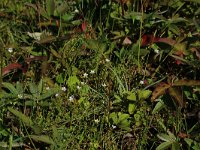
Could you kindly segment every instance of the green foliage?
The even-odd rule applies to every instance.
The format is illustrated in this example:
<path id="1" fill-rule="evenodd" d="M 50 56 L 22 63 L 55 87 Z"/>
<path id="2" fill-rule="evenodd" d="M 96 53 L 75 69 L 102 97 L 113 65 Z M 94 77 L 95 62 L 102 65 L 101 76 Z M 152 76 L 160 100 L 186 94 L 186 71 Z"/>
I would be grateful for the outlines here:
<path id="1" fill-rule="evenodd" d="M 200 12 L 200 3 L 196 0 L 189 1 L 185 0 L 144 1 L 132 0 L 123 1 L 115 0 L 104 1 L 96 0 L 71 0 L 67 1 L 61 0 L 49 0 L 43 1 L 23 0 L 19 1 L 1 0 L 0 5 L 0 103 L 0 148 L 5 149 L 23 149 L 28 147 L 32 149 L 141 149 L 156 149 L 160 150 L 167 149 L 200 149 L 199 123 L 200 119 L 199 113 L 200 83 L 200 62 L 199 22 Z"/>

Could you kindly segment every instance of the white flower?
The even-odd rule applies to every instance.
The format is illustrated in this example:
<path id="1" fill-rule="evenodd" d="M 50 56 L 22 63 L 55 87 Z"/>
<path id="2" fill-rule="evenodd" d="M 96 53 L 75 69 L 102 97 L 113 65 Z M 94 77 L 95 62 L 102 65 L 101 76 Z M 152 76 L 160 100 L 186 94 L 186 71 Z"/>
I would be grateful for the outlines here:
<path id="1" fill-rule="evenodd" d="M 80 11 L 77 9 L 76 8 L 74 12 L 77 13 Z"/>
<path id="2" fill-rule="evenodd" d="M 55 96 L 58 97 L 59 95 L 60 94 L 56 93 Z"/>
<path id="3" fill-rule="evenodd" d="M 99 119 L 95 119 L 94 122 L 98 124 L 100 122 Z"/>
<path id="4" fill-rule="evenodd" d="M 74 101 L 74 96 L 73 95 L 69 97 L 69 101 L 71 102 Z"/>
<path id="5" fill-rule="evenodd" d="M 110 62 L 110 60 L 106 58 L 105 60 L 106 62 Z"/>
<path id="6" fill-rule="evenodd" d="M 36 40 L 38 40 L 39 41 L 42 34 L 42 32 L 35 32 L 33 33 L 27 32 L 28 35 Z"/>
<path id="7" fill-rule="evenodd" d="M 104 87 L 108 86 L 104 83 L 101 85 Z"/>
<path id="8" fill-rule="evenodd" d="M 115 129 L 117 127 L 114 125 L 112 125 L 112 128 Z"/>
<path id="9" fill-rule="evenodd" d="M 61 90 L 65 92 L 66 91 L 66 87 L 62 87 Z"/>
<path id="10" fill-rule="evenodd" d="M 23 98 L 23 95 L 22 94 L 18 94 L 18 98 L 21 99 Z"/>
<path id="11" fill-rule="evenodd" d="M 81 85 L 85 85 L 85 82 L 81 82 Z"/>
<path id="12" fill-rule="evenodd" d="M 87 78 L 88 76 L 87 72 L 86 74 L 85 72 L 83 75 L 84 78 Z"/>
<path id="13" fill-rule="evenodd" d="M 144 83 L 143 79 L 142 81 L 141 79 L 140 84 L 143 85 Z"/>
<path id="14" fill-rule="evenodd" d="M 77 86 L 77 89 L 80 90 L 82 88 L 79 86 Z"/>
<path id="15" fill-rule="evenodd" d="M 50 90 L 50 87 L 46 87 L 46 90 Z"/>
<path id="16" fill-rule="evenodd" d="M 95 72 L 96 71 L 92 70 L 91 69 L 90 74 L 94 74 Z"/>
<path id="17" fill-rule="evenodd" d="M 160 50 L 156 49 L 153 51 L 158 54 L 160 52 L 158 51 Z"/>
<path id="18" fill-rule="evenodd" d="M 13 52 L 13 48 L 9 47 L 11 48 L 8 48 L 8 52 L 12 53 Z"/>

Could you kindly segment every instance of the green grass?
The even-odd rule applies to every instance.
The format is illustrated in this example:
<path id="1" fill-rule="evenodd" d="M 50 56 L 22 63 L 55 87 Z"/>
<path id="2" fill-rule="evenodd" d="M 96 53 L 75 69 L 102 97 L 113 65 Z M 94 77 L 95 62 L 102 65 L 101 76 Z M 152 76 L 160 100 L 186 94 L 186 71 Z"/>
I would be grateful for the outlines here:
<path id="1" fill-rule="evenodd" d="M 146 2 L 142 0 L 130 1 L 107 1 L 79 0 L 75 1 L 51 0 L 42 1 L 24 0 L 20 1 L 2 0 L 0 4 L 0 61 L 1 65 L 0 88 L 0 149 L 49 149 L 53 150 L 76 149 L 123 149 L 155 149 L 160 150 L 169 149 L 180 150 L 185 149 L 198 150 L 200 146 L 199 105 L 200 67 L 199 63 L 200 37 L 199 19 L 200 15 L 199 2 L 178 0 Z"/>

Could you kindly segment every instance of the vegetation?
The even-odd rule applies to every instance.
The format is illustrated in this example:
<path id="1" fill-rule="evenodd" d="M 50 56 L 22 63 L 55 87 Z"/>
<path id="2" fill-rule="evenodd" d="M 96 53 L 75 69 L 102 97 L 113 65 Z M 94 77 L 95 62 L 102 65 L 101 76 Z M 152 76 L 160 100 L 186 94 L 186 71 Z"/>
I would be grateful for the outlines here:
<path id="1" fill-rule="evenodd" d="M 130 149 L 137 150 L 152 149 L 162 150 L 166 149 L 181 150 L 200 150 L 200 144 L 200 40 L 200 2 L 196 0 L 166 0 L 162 1 L 138 0 L 48 0 L 0 0 L 0 63 L 1 67 L 0 84 L 0 149 L 27 149 L 49 149 L 53 150 L 76 149 Z"/>

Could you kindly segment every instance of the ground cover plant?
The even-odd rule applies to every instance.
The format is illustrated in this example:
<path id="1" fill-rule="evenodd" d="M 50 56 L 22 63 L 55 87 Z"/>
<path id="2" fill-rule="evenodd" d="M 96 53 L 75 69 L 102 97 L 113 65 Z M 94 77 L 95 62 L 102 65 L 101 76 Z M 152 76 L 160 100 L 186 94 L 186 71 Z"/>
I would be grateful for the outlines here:
<path id="1" fill-rule="evenodd" d="M 196 0 L 166 0 L 162 1 L 138 0 L 53 0 L 0 0 L 0 7 L 0 109 L 0 149 L 28 150 L 43 149 L 59 150 L 70 149 L 120 149 L 124 150 L 129 149 L 152 149 L 162 150 L 166 149 L 183 150 L 187 149 L 200 150 L 200 40 L 200 2 Z"/>

